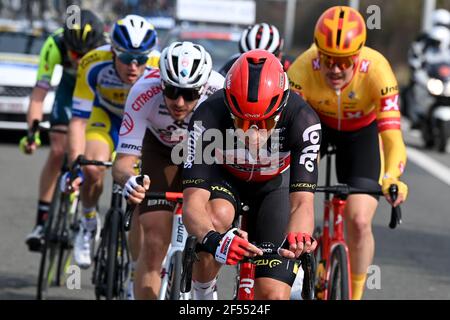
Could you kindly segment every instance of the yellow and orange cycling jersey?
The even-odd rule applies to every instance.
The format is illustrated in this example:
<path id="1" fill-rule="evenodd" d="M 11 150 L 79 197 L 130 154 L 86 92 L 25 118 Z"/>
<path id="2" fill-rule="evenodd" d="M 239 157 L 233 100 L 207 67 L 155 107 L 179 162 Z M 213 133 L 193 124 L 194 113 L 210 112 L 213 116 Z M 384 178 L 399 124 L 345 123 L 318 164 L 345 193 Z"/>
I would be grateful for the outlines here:
<path id="1" fill-rule="evenodd" d="M 321 66 L 318 49 L 313 44 L 309 49 L 297 58 L 288 70 L 288 74 L 292 90 L 302 95 L 307 102 L 316 110 L 323 124 L 334 129 L 342 131 L 355 131 L 364 127 L 376 120 L 382 140 L 385 159 L 385 177 L 398 178 L 403 172 L 406 162 L 406 150 L 401 132 L 400 121 L 399 94 L 397 81 L 389 64 L 382 54 L 368 47 L 363 47 L 354 71 L 352 80 L 341 90 L 334 90 L 328 86 L 321 72 Z"/>

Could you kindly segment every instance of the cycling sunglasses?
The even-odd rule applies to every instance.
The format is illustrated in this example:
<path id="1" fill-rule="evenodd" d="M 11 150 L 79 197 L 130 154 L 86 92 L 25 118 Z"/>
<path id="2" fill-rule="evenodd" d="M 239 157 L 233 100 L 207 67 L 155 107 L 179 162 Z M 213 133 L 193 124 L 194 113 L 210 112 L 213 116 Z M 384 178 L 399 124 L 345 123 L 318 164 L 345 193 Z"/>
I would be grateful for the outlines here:
<path id="1" fill-rule="evenodd" d="M 124 64 L 129 65 L 134 62 L 138 65 L 142 65 L 146 64 L 149 58 L 148 55 L 144 54 L 134 54 L 127 52 L 123 52 L 115 50 L 114 51 L 119 60 Z"/>
<path id="2" fill-rule="evenodd" d="M 245 132 L 251 128 L 258 129 L 256 130 L 264 129 L 268 131 L 269 131 L 275 128 L 278 121 L 279 121 L 280 116 L 279 112 L 278 114 L 263 120 L 254 121 L 242 119 L 233 115 L 232 116 L 235 128 L 243 130 Z"/>
<path id="3" fill-rule="evenodd" d="M 172 100 L 176 100 L 180 96 L 182 96 L 184 100 L 189 101 L 193 101 L 199 99 L 201 95 L 199 89 L 193 89 L 181 88 L 165 84 L 163 87 L 163 94 L 168 98 Z"/>
<path id="4" fill-rule="evenodd" d="M 329 69 L 333 69 L 334 66 L 336 66 L 341 70 L 345 70 L 350 68 L 354 66 L 356 62 L 358 56 L 357 55 L 341 57 L 337 57 L 329 56 L 324 54 L 320 54 L 320 57 L 321 61 L 325 67 Z"/>

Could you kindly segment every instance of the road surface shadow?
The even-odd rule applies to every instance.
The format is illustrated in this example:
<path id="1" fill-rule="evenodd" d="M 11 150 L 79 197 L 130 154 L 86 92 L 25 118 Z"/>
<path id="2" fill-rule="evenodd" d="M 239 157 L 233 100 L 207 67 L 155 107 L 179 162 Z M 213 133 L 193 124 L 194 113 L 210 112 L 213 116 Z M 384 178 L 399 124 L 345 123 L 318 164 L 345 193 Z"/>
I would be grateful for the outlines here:
<path id="1" fill-rule="evenodd" d="M 376 247 L 375 258 L 379 264 L 390 264 L 409 268 L 418 269 L 425 274 L 441 278 L 443 281 L 450 282 L 450 258 L 447 253 L 450 252 L 450 235 L 429 233 L 421 230 L 408 230 L 400 226 L 393 230 L 381 225 L 373 225 L 373 231 L 376 243 Z"/>
<path id="2" fill-rule="evenodd" d="M 36 276 L 28 275 L 20 275 L 8 273 L 0 273 L 0 300 L 26 300 L 35 299 L 35 293 L 30 293 L 30 289 L 31 290 L 35 291 L 36 283 Z"/>

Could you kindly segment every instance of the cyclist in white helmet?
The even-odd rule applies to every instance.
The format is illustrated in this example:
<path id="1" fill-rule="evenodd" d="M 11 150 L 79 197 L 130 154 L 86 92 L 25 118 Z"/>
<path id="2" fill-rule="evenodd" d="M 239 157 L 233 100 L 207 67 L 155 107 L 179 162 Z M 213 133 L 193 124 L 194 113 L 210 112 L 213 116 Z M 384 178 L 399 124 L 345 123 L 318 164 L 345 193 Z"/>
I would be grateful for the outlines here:
<path id="1" fill-rule="evenodd" d="M 233 56 L 230 59 L 219 71 L 224 77 L 233 64 L 241 54 L 254 49 L 262 49 L 274 54 L 279 59 L 283 66 L 286 72 L 293 60 L 291 57 L 287 57 L 282 51 L 284 43 L 284 39 L 282 38 L 278 29 L 275 25 L 264 23 L 259 23 L 248 27 L 242 32 L 239 44 L 239 49 L 240 53 Z"/>
<path id="2" fill-rule="evenodd" d="M 143 228 L 144 238 L 140 252 L 134 280 L 134 293 L 136 299 L 156 299 L 161 286 L 161 266 L 171 239 L 172 215 L 173 205 L 166 202 L 142 201 L 146 190 L 162 192 L 182 192 L 181 168 L 172 157 L 172 149 L 185 137 L 187 127 L 193 111 L 207 97 L 224 86 L 224 78 L 212 69 L 211 55 L 202 46 L 189 42 L 174 42 L 163 50 L 160 59 L 160 69 L 147 72 L 132 87 L 126 103 L 124 121 L 121 127 L 116 159 L 113 168 L 113 178 L 124 187 L 124 194 L 130 203 L 139 204 L 138 216 L 134 216 L 132 224 L 138 219 Z M 194 283 L 194 299 L 212 299 L 216 297 L 215 281 L 207 284 Z M 133 170 L 133 164 L 140 156 L 142 160 L 142 172 L 145 176 L 143 187 L 136 183 L 136 176 Z M 130 128 L 129 123 L 134 123 Z"/>
<path id="3" fill-rule="evenodd" d="M 82 58 L 79 64 L 73 98 L 73 116 L 69 124 L 69 133 L 68 138 L 69 146 L 68 155 L 70 164 L 80 155 L 84 155 L 86 159 L 105 161 L 109 160 L 116 147 L 126 98 L 131 87 L 142 75 L 146 71 L 158 66 L 159 53 L 154 51 L 157 44 L 157 35 L 154 27 L 143 18 L 136 15 L 129 15 L 114 24 L 111 33 L 111 44 L 105 45 L 92 50 Z M 91 256 L 90 243 L 98 227 L 96 207 L 103 188 L 103 178 L 105 174 L 105 169 L 101 167 L 87 166 L 80 171 L 72 186 L 76 190 L 81 186 L 80 190 L 83 214 L 81 219 L 80 228 L 75 240 L 74 251 L 75 262 L 82 268 L 88 268 L 91 263 Z M 62 182 L 60 187 L 65 193 L 67 189 L 67 179 Z"/>
<path id="4" fill-rule="evenodd" d="M 420 124 L 417 110 L 414 110 L 418 103 L 410 103 L 408 96 L 412 97 L 411 91 L 415 83 L 414 76 L 415 72 L 421 70 L 429 56 L 435 56 L 440 55 L 444 56 L 450 54 L 450 12 L 445 9 L 437 9 L 432 13 L 431 20 L 432 27 L 426 32 L 419 35 L 411 45 L 408 51 L 408 61 L 410 68 L 410 81 L 409 83 L 402 92 L 402 101 L 405 115 L 412 121 L 412 128 L 418 128 Z"/>

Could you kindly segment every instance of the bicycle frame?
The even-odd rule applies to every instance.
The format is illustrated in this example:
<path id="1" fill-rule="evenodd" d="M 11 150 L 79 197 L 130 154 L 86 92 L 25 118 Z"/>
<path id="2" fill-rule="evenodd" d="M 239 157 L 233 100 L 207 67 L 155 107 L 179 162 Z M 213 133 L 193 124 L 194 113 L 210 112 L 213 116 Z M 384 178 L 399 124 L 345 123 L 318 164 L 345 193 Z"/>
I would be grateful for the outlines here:
<path id="1" fill-rule="evenodd" d="M 345 248 L 347 259 L 346 263 L 348 274 L 351 275 L 349 252 L 344 236 L 344 211 L 346 203 L 346 200 L 336 195 L 334 195 L 330 201 L 330 193 L 325 192 L 323 223 L 322 234 L 319 240 L 319 244 L 321 249 L 321 253 L 318 265 L 318 269 L 319 285 L 316 294 L 318 298 L 326 300 L 328 296 L 329 284 L 331 273 L 331 255 L 334 249 L 337 245 L 341 245 Z M 325 185 L 330 187 L 331 173 L 331 156 L 327 154 L 326 165 L 326 180 Z M 349 292 L 349 296 L 352 297 L 351 286 L 351 277 L 349 276 L 348 281 Z M 333 219 L 332 224 L 330 229 L 331 215 Z M 320 270 L 323 266 L 326 270 Z M 325 260 L 325 266 L 322 265 Z"/>
<path id="2" fill-rule="evenodd" d="M 254 300 L 254 295 L 255 273 L 256 266 L 253 260 L 248 257 L 241 262 L 237 265 L 238 271 L 236 277 L 237 288 L 235 288 L 234 297 L 235 300 Z M 241 230 L 245 230 L 247 225 L 247 220 L 246 218 L 250 207 L 244 205 L 243 213 L 239 217 L 238 223 L 241 227 Z M 307 270 L 311 270 L 311 264 L 309 259 L 302 260 L 303 256 L 296 260 L 298 262 L 302 261 L 301 264 L 305 271 L 305 278 L 311 279 L 311 274 L 306 275 Z M 264 254 L 278 254 L 277 249 L 273 248 L 263 248 Z M 302 290 L 306 296 L 310 296 L 310 292 L 307 292 Z"/>
<path id="3" fill-rule="evenodd" d="M 320 261 L 326 261 L 325 269 L 326 273 L 323 285 L 323 300 L 328 296 L 328 281 L 330 280 L 331 268 L 331 254 L 333 250 L 338 244 L 343 245 L 347 254 L 347 257 L 349 257 L 348 247 L 344 238 L 344 209 L 347 202 L 334 195 L 331 201 L 329 200 L 324 200 L 324 220 L 323 233 L 321 239 L 321 252 Z M 333 214 L 332 233 L 330 233 L 330 221 L 331 213 Z M 347 259 L 347 268 L 349 271 L 349 275 L 351 274 L 350 263 L 349 259 Z M 351 295 L 351 280 L 349 276 L 349 283 L 350 297 Z"/>
<path id="4" fill-rule="evenodd" d="M 158 300 L 164 300 L 169 299 L 170 278 L 170 276 L 173 271 L 174 266 L 172 263 L 172 258 L 177 251 L 183 252 L 188 234 L 186 229 L 182 221 L 182 203 L 178 200 L 182 198 L 182 193 L 175 193 L 167 192 L 164 198 L 172 202 L 177 202 L 173 211 L 173 218 L 171 236 L 171 242 L 162 265 L 161 274 L 161 286 L 158 297 Z M 189 300 L 190 296 L 189 291 L 181 294 L 180 300 Z"/>

